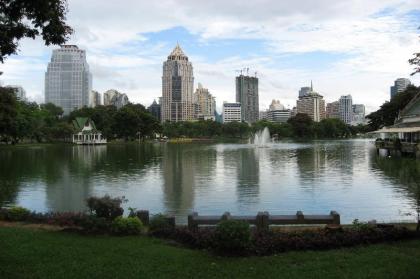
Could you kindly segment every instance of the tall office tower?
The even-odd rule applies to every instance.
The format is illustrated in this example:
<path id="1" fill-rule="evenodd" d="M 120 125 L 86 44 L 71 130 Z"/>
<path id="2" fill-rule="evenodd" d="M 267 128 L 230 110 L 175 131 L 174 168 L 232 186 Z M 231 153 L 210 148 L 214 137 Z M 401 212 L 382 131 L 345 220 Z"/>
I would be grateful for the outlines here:
<path id="1" fill-rule="evenodd" d="M 156 119 L 160 121 L 161 119 L 161 105 L 156 102 L 156 100 L 154 100 L 152 104 L 148 107 L 148 110 Z"/>
<path id="2" fill-rule="evenodd" d="M 86 59 L 86 52 L 73 45 L 62 45 L 60 49 L 53 50 L 51 61 L 49 62 L 47 71 L 45 75 L 45 103 L 52 103 L 62 108 L 65 115 L 76 109 L 92 105 L 91 91 L 92 85 L 92 77 Z"/>
<path id="3" fill-rule="evenodd" d="M 118 109 L 130 103 L 127 95 L 118 91 L 114 89 L 109 89 L 111 90 L 107 90 L 103 95 L 103 99 L 105 107 L 106 106 L 112 105 L 116 107 Z"/>
<path id="4" fill-rule="evenodd" d="M 311 82 L 311 86 L 309 87 L 301 87 L 299 91 L 299 96 L 298 96 L 299 98 L 307 95 L 311 92 L 313 91 L 312 79 Z"/>
<path id="5" fill-rule="evenodd" d="M 193 71 L 193 67 L 179 45 L 177 44 L 174 49 L 163 64 L 162 89 L 162 101 L 161 106 L 162 122 L 169 121 L 187 121 L 194 120 L 195 108 L 193 101 L 193 86 L 194 82 Z"/>
<path id="6" fill-rule="evenodd" d="M 16 85 L 7 85 L 6 88 L 8 88 L 12 89 L 16 97 L 19 101 L 26 101 L 26 92 L 22 86 Z"/>
<path id="7" fill-rule="evenodd" d="M 297 113 L 300 113 L 307 114 L 313 121 L 318 122 L 325 118 L 325 101 L 323 100 L 323 96 L 314 91 L 313 90 L 312 83 L 311 85 L 311 91 L 307 94 L 301 97 L 297 100 L 297 104 L 296 109 L 297 109 Z"/>
<path id="8" fill-rule="evenodd" d="M 203 120 L 215 120 L 215 111 L 216 107 L 215 98 L 210 94 L 208 89 L 202 87 L 201 83 L 198 83 L 198 87 L 195 92 L 194 95 L 194 103 L 197 104 L 197 109 L 196 114 L 198 119 Z"/>
<path id="9" fill-rule="evenodd" d="M 352 125 L 366 124 L 365 111 L 365 105 L 361 104 L 354 104 L 352 107 L 353 114 Z"/>
<path id="10" fill-rule="evenodd" d="M 267 112 L 267 120 L 271 122 L 282 123 L 286 123 L 287 121 L 291 116 L 291 112 L 290 110 L 285 108 L 284 105 L 281 104 L 279 100 L 272 100 L 272 102 L 269 107 L 269 109 Z"/>
<path id="11" fill-rule="evenodd" d="M 326 118 L 335 118 L 340 119 L 339 104 L 339 102 L 337 101 L 331 103 L 327 103 L 326 108 Z"/>
<path id="12" fill-rule="evenodd" d="M 242 121 L 249 123 L 253 123 L 258 121 L 259 113 L 259 107 L 258 84 L 258 77 L 246 76 L 241 74 L 240 76 L 236 77 L 236 102 L 241 104 L 241 113 Z"/>
<path id="13" fill-rule="evenodd" d="M 241 104 L 239 103 L 230 103 L 224 102 L 223 105 L 223 123 L 227 123 L 236 121 L 237 122 L 241 122 L 242 117 L 241 116 Z"/>
<path id="14" fill-rule="evenodd" d="M 339 109 L 340 119 L 345 123 L 350 125 L 352 121 L 353 117 L 352 96 L 350 95 L 344 95 L 346 96 L 341 96 L 339 100 Z"/>
<path id="15" fill-rule="evenodd" d="M 411 83 L 411 82 L 409 79 L 405 78 L 399 78 L 394 81 L 394 85 L 390 87 L 390 99 L 391 99 L 397 94 L 404 91 Z"/>
<path id="16" fill-rule="evenodd" d="M 92 106 L 94 107 L 98 106 L 102 104 L 101 101 L 101 94 L 98 92 L 94 90 L 92 90 L 91 94 L 92 102 Z"/>

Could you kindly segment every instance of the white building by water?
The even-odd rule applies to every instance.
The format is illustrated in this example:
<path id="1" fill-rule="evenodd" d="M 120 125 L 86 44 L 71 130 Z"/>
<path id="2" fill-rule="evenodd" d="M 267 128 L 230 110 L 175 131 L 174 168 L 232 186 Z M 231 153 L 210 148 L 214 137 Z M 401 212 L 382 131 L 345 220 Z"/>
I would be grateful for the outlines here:
<path id="1" fill-rule="evenodd" d="M 45 75 L 45 103 L 52 103 L 62 108 L 65 115 L 76 109 L 79 109 L 85 106 L 92 106 L 92 99 L 91 95 L 92 89 L 92 78 L 86 58 L 86 51 L 80 49 L 74 45 L 62 45 L 60 49 L 56 49 L 54 50 Z"/>
<path id="2" fill-rule="evenodd" d="M 237 122 L 241 122 L 241 104 L 239 103 L 230 103 L 224 102 L 223 105 L 223 123 L 227 123 L 236 121 Z"/>
<path id="3" fill-rule="evenodd" d="M 352 96 L 350 95 L 344 95 L 346 96 L 341 96 L 339 100 L 339 111 L 340 119 L 345 123 L 350 125 L 352 123 L 353 117 L 353 109 Z"/>

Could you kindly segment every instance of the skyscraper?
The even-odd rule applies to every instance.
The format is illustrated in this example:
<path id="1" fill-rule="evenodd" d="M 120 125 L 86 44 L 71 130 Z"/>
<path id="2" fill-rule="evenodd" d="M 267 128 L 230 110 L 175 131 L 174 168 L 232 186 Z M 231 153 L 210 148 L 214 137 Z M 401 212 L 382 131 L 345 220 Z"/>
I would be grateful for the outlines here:
<path id="1" fill-rule="evenodd" d="M 258 121 L 259 113 L 259 107 L 258 84 L 258 77 L 246 76 L 241 74 L 240 76 L 236 77 L 236 102 L 241 104 L 241 113 L 242 121 L 249 123 L 253 123 Z"/>
<path id="2" fill-rule="evenodd" d="M 101 94 L 98 92 L 94 90 L 93 89 L 91 94 L 92 98 L 92 106 L 95 107 L 101 105 Z"/>
<path id="3" fill-rule="evenodd" d="M 53 50 L 51 61 L 49 62 L 47 71 L 45 75 L 45 103 L 52 103 L 62 108 L 65 115 L 76 109 L 92 105 L 91 91 L 92 83 L 92 77 L 86 59 L 86 52 L 73 45 L 62 45 L 60 49 Z"/>
<path id="4" fill-rule="evenodd" d="M 162 102 L 161 104 L 162 122 L 169 121 L 189 121 L 194 119 L 195 108 L 193 102 L 193 86 L 194 82 L 193 71 L 193 67 L 179 45 L 178 43 L 174 49 L 163 64 L 162 89 Z"/>
<path id="5" fill-rule="evenodd" d="M 300 113 L 307 114 L 313 121 L 318 122 L 325 118 L 325 101 L 323 100 L 323 96 L 314 91 L 313 92 L 313 87 L 311 82 L 311 91 L 297 100 L 297 106 L 296 104 L 297 113 Z"/>
<path id="6" fill-rule="evenodd" d="M 156 102 L 156 100 L 154 100 L 152 104 L 148 107 L 148 110 L 156 119 L 160 121 L 161 119 L 161 105 Z"/>
<path id="7" fill-rule="evenodd" d="M 399 78 L 395 80 L 394 85 L 390 87 L 390 97 L 391 99 L 397 94 L 404 91 L 411 83 L 411 82 L 409 79 L 405 78 Z"/>
<path id="8" fill-rule="evenodd" d="M 339 100 L 339 109 L 340 119 L 345 123 L 350 125 L 352 121 L 353 117 L 352 96 L 350 95 L 344 95 L 346 96 L 341 96 Z"/>
<path id="9" fill-rule="evenodd" d="M 114 96 L 120 94 L 117 90 L 113 89 L 111 89 L 104 92 L 103 97 L 103 102 L 104 106 L 108 106 L 111 105 L 111 101 Z"/>
<path id="10" fill-rule="evenodd" d="M 215 110 L 216 108 L 215 97 L 212 96 L 207 88 L 203 88 L 201 84 L 199 83 L 198 82 L 198 87 L 195 92 L 194 95 L 194 103 L 197 104 L 197 117 L 198 119 L 207 120 L 215 120 Z"/>
<path id="11" fill-rule="evenodd" d="M 107 106 L 112 105 L 116 107 L 118 109 L 130 103 L 127 95 L 125 93 L 121 93 L 118 91 L 114 89 L 109 89 L 111 90 L 107 90 L 103 95 L 104 101 L 104 105 Z"/>

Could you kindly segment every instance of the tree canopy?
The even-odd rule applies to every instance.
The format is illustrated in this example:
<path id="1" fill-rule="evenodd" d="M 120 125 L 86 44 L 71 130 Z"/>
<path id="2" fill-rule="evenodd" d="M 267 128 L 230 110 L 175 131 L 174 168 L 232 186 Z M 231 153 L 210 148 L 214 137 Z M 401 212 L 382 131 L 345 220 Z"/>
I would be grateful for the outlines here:
<path id="1" fill-rule="evenodd" d="M 3 62 L 6 57 L 17 52 L 18 44 L 19 40 L 26 37 L 34 39 L 41 35 L 46 45 L 55 44 L 61 44 L 65 43 L 73 31 L 72 28 L 65 23 L 67 10 L 67 0 L 0 0 L 0 62 Z"/>

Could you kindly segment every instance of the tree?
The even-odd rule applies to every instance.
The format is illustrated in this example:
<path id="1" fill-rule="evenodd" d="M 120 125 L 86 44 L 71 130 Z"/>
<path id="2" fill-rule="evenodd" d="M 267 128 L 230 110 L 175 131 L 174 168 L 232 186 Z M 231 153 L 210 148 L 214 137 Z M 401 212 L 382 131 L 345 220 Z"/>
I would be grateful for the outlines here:
<path id="1" fill-rule="evenodd" d="M 55 44 L 61 44 L 65 43 L 73 31 L 70 26 L 66 25 L 67 2 L 66 0 L 2 0 L 0 3 L 0 51 L 1 53 L 0 60 L 3 64 L 5 58 L 10 55 L 16 53 L 19 40 L 26 37 L 34 39 L 41 35 L 46 45 Z"/>
<path id="2" fill-rule="evenodd" d="M 369 125 L 371 131 L 379 129 L 384 126 L 389 126 L 394 124 L 395 120 L 398 116 L 399 112 L 406 106 L 415 95 L 420 92 L 420 87 L 416 87 L 412 85 L 408 86 L 406 90 L 394 96 L 389 102 L 385 102 L 377 111 L 370 114 L 365 117 L 369 119 Z"/>
<path id="3" fill-rule="evenodd" d="M 313 120 L 306 114 L 298 113 L 296 116 L 292 117 L 288 120 L 288 122 L 292 127 L 295 136 L 300 137 L 312 137 L 313 135 Z"/>
<path id="4" fill-rule="evenodd" d="M 414 67 L 414 72 L 410 74 L 412 75 L 416 75 L 414 74 L 420 73 L 420 52 L 416 53 L 413 53 L 414 57 L 408 60 L 409 64 L 413 65 Z M 420 27 L 419 28 L 420 30 Z"/>
<path id="5" fill-rule="evenodd" d="M 0 140 L 7 142 L 12 138 L 14 138 L 16 134 L 16 128 L 17 106 L 17 102 L 16 97 L 12 89 L 8 88 L 0 87 Z"/>
<path id="6" fill-rule="evenodd" d="M 350 130 L 348 127 L 342 120 L 334 118 L 330 118 L 328 119 L 324 119 L 315 125 L 315 130 L 317 137 L 322 138 L 333 138 L 346 137 L 350 135 Z"/>

